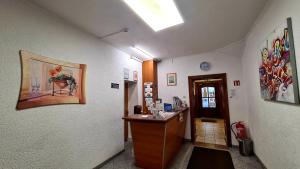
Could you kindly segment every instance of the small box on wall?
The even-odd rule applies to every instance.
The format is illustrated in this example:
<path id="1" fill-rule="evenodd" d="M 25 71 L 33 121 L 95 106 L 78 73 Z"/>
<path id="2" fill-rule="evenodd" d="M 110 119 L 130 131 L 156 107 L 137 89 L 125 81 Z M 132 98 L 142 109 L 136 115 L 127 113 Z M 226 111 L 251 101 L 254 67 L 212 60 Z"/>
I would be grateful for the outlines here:
<path id="1" fill-rule="evenodd" d="M 133 81 L 138 81 L 138 72 L 137 71 L 133 71 Z"/>
<path id="2" fill-rule="evenodd" d="M 240 86 L 240 80 L 234 80 L 234 86 Z"/>
<path id="3" fill-rule="evenodd" d="M 115 89 L 119 89 L 119 84 L 117 83 L 111 83 L 111 88 Z"/>

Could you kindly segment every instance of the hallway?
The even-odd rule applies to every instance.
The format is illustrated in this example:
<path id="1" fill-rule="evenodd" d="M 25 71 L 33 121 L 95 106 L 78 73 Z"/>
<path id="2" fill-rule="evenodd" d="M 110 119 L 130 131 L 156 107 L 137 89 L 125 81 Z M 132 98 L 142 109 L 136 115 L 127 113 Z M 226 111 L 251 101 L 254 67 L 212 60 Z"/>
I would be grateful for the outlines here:
<path id="1" fill-rule="evenodd" d="M 185 169 L 187 164 L 195 169 L 243 169 L 261 169 L 259 162 L 268 169 L 300 169 L 300 14 L 299 10 L 300 0 L 220 0 L 216 1 L 202 0 L 94 0 L 90 1 L 70 0 L 0 0 L 0 75 L 1 79 L 0 110 L 0 169 L 91 169 L 95 168 L 118 169 Z M 225 168 L 223 164 L 229 162 L 230 167 Z M 244 157 L 239 154 L 254 155 L 250 157 Z"/>

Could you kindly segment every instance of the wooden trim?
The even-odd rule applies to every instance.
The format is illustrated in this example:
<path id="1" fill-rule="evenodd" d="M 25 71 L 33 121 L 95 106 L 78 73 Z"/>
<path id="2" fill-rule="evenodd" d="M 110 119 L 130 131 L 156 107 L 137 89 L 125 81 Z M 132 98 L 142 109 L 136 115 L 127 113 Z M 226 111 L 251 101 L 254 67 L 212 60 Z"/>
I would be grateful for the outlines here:
<path id="1" fill-rule="evenodd" d="M 123 119 L 127 121 L 139 121 L 148 122 L 153 123 L 151 122 L 158 123 L 166 123 L 176 117 L 178 117 L 176 116 L 182 112 L 186 111 L 190 108 L 186 107 L 188 108 L 184 108 L 179 110 L 172 115 L 168 116 L 170 117 L 162 118 L 158 118 L 154 119 L 152 115 L 148 115 L 148 117 L 141 117 L 144 116 L 140 114 L 136 114 L 125 117 L 127 116 L 125 116 L 121 119 Z"/>
<path id="2" fill-rule="evenodd" d="M 128 101 L 129 103 L 128 99 L 129 85 L 127 82 L 125 82 L 124 87 L 124 117 L 127 117 L 129 113 L 128 106 Z M 124 121 L 124 141 L 127 142 L 128 140 L 128 122 L 126 121 Z"/>
<path id="3" fill-rule="evenodd" d="M 191 137 L 191 142 L 194 142 L 195 140 L 195 135 L 194 137 L 195 132 L 193 131 L 195 131 L 195 127 L 194 122 L 195 122 L 194 118 L 195 114 L 194 109 L 195 109 L 194 100 L 194 83 L 193 83 L 194 81 L 192 77 L 188 77 L 189 89 L 189 94 L 190 110 L 190 121 Z"/>
<path id="4" fill-rule="evenodd" d="M 82 104 L 86 104 L 86 73 L 87 65 L 85 64 L 80 64 L 80 69 L 82 69 L 82 74 L 81 85 L 82 83 L 81 91 L 82 89 L 81 93 L 81 97 L 79 99 L 79 103 Z"/>
<path id="5" fill-rule="evenodd" d="M 227 78 L 227 77 L 226 73 L 223 73 L 219 74 L 204 75 L 194 76 L 190 76 L 188 77 L 189 89 L 190 110 L 190 121 L 191 135 L 191 139 L 193 143 L 195 140 L 195 126 L 194 124 L 195 120 L 194 120 L 196 115 L 195 104 L 194 99 L 195 101 L 194 90 L 194 82 L 197 80 L 216 79 L 221 79 L 223 80 L 224 90 L 224 101 L 223 99 L 224 106 L 224 110 L 223 108 L 224 113 L 224 117 L 226 128 L 226 134 L 227 142 L 227 146 L 230 147 L 232 146 L 231 136 L 230 123 L 229 103 L 228 97 Z"/>

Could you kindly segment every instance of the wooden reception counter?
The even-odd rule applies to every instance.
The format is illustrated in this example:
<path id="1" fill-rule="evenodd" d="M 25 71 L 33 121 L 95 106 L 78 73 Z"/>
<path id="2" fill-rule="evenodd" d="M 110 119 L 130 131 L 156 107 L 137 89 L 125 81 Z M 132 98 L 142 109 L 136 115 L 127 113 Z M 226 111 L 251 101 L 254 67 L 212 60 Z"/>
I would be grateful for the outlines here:
<path id="1" fill-rule="evenodd" d="M 147 169 L 166 169 L 175 155 L 176 155 L 180 148 L 184 140 L 188 108 L 186 108 L 179 111 L 172 113 L 166 113 L 168 114 L 166 118 L 154 119 L 152 115 L 144 116 L 146 115 L 131 115 L 127 117 L 123 117 L 123 119 L 129 121 L 131 129 L 134 148 L 135 161 L 135 165 L 142 168 Z"/>

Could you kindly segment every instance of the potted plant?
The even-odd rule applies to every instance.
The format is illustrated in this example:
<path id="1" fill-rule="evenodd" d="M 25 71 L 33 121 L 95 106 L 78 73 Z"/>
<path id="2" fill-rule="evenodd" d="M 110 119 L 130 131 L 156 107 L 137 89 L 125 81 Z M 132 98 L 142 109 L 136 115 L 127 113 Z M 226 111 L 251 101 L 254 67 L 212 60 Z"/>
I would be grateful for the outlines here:
<path id="1" fill-rule="evenodd" d="M 60 89 L 60 93 L 61 95 L 61 90 L 64 89 L 69 86 L 69 96 L 71 96 L 75 88 L 76 90 L 76 81 L 74 77 L 72 75 L 68 74 L 64 74 L 62 71 L 62 66 L 59 65 L 54 68 L 55 69 L 50 69 L 49 72 L 50 78 L 48 80 L 49 83 L 53 83 L 53 87 L 52 94 L 53 97 L 55 92 L 54 88 L 54 84 L 56 84 Z"/>

